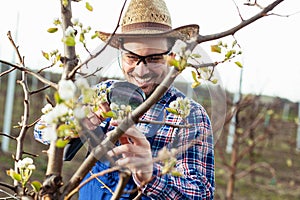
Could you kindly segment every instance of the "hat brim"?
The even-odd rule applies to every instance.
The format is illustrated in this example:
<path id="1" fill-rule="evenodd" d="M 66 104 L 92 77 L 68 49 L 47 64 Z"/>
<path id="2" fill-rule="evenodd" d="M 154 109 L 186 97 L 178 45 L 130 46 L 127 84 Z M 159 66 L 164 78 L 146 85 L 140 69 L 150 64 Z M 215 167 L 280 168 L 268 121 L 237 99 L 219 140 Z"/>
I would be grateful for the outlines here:
<path id="1" fill-rule="evenodd" d="M 115 48 L 121 48 L 121 43 L 120 45 L 121 40 L 119 39 L 134 38 L 140 38 L 145 37 L 150 38 L 168 38 L 179 39 L 183 41 L 187 41 L 198 36 L 199 34 L 199 26 L 195 24 L 191 24 L 191 25 L 182 26 L 171 30 L 162 32 L 154 31 L 148 31 L 142 30 L 141 33 L 117 33 L 113 34 L 100 31 L 96 31 L 96 33 L 101 40 L 107 43 L 111 46 Z"/>

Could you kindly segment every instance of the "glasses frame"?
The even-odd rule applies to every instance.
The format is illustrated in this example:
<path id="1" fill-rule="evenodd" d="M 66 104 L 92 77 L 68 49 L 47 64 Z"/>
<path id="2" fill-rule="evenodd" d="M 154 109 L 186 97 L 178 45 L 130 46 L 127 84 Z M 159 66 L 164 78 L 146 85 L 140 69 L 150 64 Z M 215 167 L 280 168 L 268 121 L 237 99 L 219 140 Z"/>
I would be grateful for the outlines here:
<path id="1" fill-rule="evenodd" d="M 165 52 L 161 53 L 151 54 L 144 56 L 139 55 L 129 50 L 124 47 L 124 42 L 123 38 L 119 38 L 121 46 L 121 50 L 126 51 L 124 52 L 129 53 L 137 57 L 138 57 L 138 61 L 135 64 L 136 66 L 140 64 L 142 61 L 147 67 L 147 63 L 146 58 L 156 56 L 161 56 L 170 54 L 171 50 L 169 49 Z"/>

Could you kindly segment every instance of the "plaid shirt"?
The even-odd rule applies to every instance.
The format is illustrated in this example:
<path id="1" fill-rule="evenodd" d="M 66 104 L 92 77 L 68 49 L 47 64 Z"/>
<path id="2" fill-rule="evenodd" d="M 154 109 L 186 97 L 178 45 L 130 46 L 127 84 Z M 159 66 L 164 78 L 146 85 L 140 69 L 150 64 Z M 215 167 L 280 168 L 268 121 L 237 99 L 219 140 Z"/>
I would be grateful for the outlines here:
<path id="1" fill-rule="evenodd" d="M 146 136 L 151 145 L 153 158 L 157 156 L 159 150 L 164 147 L 171 148 L 185 147 L 193 142 L 192 146 L 177 155 L 176 170 L 180 172 L 183 176 L 177 177 L 169 174 L 161 175 L 163 165 L 160 163 L 155 163 L 154 166 L 153 178 L 150 183 L 146 184 L 142 189 L 143 195 L 142 199 L 170 199 L 174 200 L 191 199 L 212 200 L 214 195 L 214 160 L 213 137 L 210 120 L 204 108 L 199 104 L 190 99 L 191 107 L 190 114 L 185 120 L 191 126 L 188 128 L 179 128 L 167 125 L 158 125 L 146 123 L 140 123 L 136 125 Z M 141 117 L 141 120 L 150 120 L 161 121 L 165 120 L 166 123 L 170 123 L 178 125 L 184 125 L 185 121 L 180 117 L 166 111 L 165 108 L 174 100 L 178 97 L 185 97 L 185 95 L 175 88 L 171 86 L 164 96 Z M 86 199 L 87 191 L 95 193 L 92 186 L 90 185 L 80 194 L 86 196 L 82 199 Z M 103 84 L 107 84 L 108 88 L 114 81 L 107 81 L 97 85 L 98 87 Z M 35 136 L 41 135 L 41 130 L 35 129 Z M 96 169 L 96 165 L 92 170 L 95 174 L 100 169 Z M 101 181 L 112 182 L 108 178 Z M 93 181 L 91 184 L 97 184 L 97 181 Z M 36 137 L 37 140 L 41 140 L 41 137 Z"/>

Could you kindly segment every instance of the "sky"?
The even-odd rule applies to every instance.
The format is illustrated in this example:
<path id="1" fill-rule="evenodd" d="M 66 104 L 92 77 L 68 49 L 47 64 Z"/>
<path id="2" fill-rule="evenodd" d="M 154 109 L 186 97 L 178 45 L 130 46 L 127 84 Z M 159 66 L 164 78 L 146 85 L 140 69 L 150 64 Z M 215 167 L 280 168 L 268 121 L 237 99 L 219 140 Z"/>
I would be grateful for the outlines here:
<path id="1" fill-rule="evenodd" d="M 235 36 L 244 54 L 239 58 L 243 65 L 243 70 L 231 63 L 218 66 L 217 71 L 220 81 L 224 88 L 233 92 L 238 91 L 239 87 L 240 76 L 242 73 L 242 93 L 261 94 L 286 98 L 295 102 L 300 102 L 300 61 L 299 57 L 300 37 L 300 0 L 286 0 L 271 12 L 278 14 L 263 18 L 237 32 Z M 7 32 L 11 31 L 18 44 L 20 52 L 25 58 L 25 65 L 35 70 L 49 65 L 42 56 L 41 51 L 49 52 L 55 49 L 62 51 L 61 34 L 49 34 L 46 30 L 53 26 L 53 20 L 60 17 L 60 9 L 59 0 L 12 0 L 1 2 L 0 11 L 0 60 L 13 61 L 13 48 L 7 38 Z M 173 28 L 189 24 L 198 24 L 200 28 L 200 35 L 206 35 L 222 32 L 239 24 L 241 20 L 233 0 L 188 0 L 184 1 L 166 0 L 172 18 Z M 91 26 L 93 30 L 99 30 L 110 32 L 114 31 L 124 0 L 89 0 L 95 11 L 91 12 L 84 9 L 85 0 L 79 3 L 73 3 L 72 10 L 75 17 L 86 26 Z M 246 0 L 236 0 L 241 15 L 245 20 L 260 11 L 258 8 L 242 6 Z M 210 52 L 210 45 L 216 44 L 219 40 L 200 44 L 211 60 L 219 59 L 218 55 Z M 100 40 L 94 40 L 87 43 L 90 50 L 96 49 L 101 44 Z M 260 0 L 264 6 L 273 1 L 267 0 Z M 223 40 L 231 44 L 233 37 L 228 37 Z"/>

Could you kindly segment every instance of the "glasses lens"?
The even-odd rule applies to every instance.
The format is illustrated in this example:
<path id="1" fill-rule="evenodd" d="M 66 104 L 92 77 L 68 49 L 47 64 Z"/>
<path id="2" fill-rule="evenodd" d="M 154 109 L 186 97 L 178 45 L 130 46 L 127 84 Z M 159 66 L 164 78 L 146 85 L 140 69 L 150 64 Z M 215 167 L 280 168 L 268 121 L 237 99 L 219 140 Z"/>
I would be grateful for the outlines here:
<path id="1" fill-rule="evenodd" d="M 165 55 L 169 52 L 163 52 L 165 53 L 157 54 L 153 54 L 146 56 L 140 56 L 136 54 L 130 53 L 124 53 L 122 54 L 123 59 L 127 64 L 132 65 L 137 65 L 141 63 L 142 61 L 145 64 L 154 66 L 158 66 L 155 64 L 163 64 L 165 60 L 164 54 Z M 154 64 L 156 65 L 153 65 Z"/>

